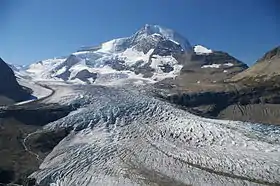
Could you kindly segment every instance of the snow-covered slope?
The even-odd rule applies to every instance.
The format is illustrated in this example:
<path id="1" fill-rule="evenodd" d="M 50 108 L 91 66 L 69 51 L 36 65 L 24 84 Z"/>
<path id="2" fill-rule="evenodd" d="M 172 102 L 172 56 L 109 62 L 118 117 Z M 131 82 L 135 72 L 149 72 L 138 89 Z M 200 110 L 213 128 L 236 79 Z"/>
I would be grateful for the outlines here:
<path id="1" fill-rule="evenodd" d="M 52 76 L 53 71 L 52 70 L 56 68 L 58 66 L 67 59 L 63 58 L 55 58 L 53 59 L 49 59 L 40 61 L 36 63 L 32 64 L 28 67 L 26 71 L 35 77 L 41 79 L 39 78 L 46 79 L 51 78 Z"/>
<path id="2" fill-rule="evenodd" d="M 31 65 L 27 70 L 34 77 L 38 79 L 54 79 L 68 81 L 70 82 L 95 83 L 102 79 L 102 83 L 111 82 L 112 80 L 133 79 L 143 79 L 151 81 L 157 81 L 167 77 L 174 77 L 179 74 L 182 66 L 176 59 L 179 55 L 193 55 L 193 49 L 187 40 L 179 34 L 170 29 L 165 28 L 157 25 L 146 25 L 130 37 L 115 39 L 104 43 L 97 47 L 84 47 L 71 55 L 67 58 L 59 58 L 44 60 Z"/>
<path id="3" fill-rule="evenodd" d="M 79 85 L 71 87 L 72 91 L 68 90 L 68 94 L 76 93 L 77 96 L 70 95 L 71 99 L 61 99 L 63 104 L 76 103 L 81 104 L 81 108 L 67 116 L 46 126 L 46 130 L 71 126 L 75 128 L 65 139 L 60 142 L 41 164 L 40 169 L 31 176 L 43 185 L 64 186 L 119 185 L 244 185 L 280 184 L 280 145 L 279 141 L 280 127 L 264 126 L 264 125 L 230 121 L 222 121 L 202 118 L 176 108 L 171 105 L 151 97 L 141 91 L 131 90 L 127 87 L 119 88 L 112 87 Z M 57 90 L 66 90 L 64 85 Z"/>

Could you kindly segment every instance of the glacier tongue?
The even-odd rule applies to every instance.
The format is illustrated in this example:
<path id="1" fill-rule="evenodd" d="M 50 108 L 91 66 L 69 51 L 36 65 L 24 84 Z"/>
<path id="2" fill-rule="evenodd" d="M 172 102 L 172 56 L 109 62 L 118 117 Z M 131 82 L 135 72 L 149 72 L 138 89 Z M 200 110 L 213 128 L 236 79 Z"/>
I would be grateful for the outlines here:
<path id="1" fill-rule="evenodd" d="M 55 186 L 66 186 L 115 185 L 255 185 L 280 183 L 280 160 L 279 127 L 265 127 L 270 136 L 262 134 L 263 126 L 249 123 L 215 120 L 202 118 L 176 108 L 169 104 L 155 99 L 143 91 L 133 90 L 126 87 L 122 88 L 98 86 L 71 86 L 74 92 L 78 92 L 82 96 L 70 101 L 80 103 L 82 108 L 65 117 L 46 126 L 45 130 L 62 127 L 72 126 L 76 129 L 57 145 L 40 166 L 40 170 L 31 175 L 41 184 L 51 184 Z"/>

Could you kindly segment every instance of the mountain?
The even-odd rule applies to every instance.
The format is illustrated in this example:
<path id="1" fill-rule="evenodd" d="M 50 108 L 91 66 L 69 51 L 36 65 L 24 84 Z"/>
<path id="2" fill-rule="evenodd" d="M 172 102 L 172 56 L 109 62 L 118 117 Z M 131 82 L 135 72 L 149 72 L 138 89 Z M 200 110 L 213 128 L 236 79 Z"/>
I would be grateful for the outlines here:
<path id="1" fill-rule="evenodd" d="M 27 185 L 89 186 L 94 185 L 261 185 L 280 185 L 279 170 L 280 162 L 279 127 L 257 123 L 267 123 L 262 114 L 271 111 L 264 109 L 269 101 L 279 102 L 278 90 L 269 90 L 245 88 L 226 81 L 246 69 L 247 65 L 225 52 L 207 48 L 201 45 L 191 46 L 187 40 L 175 31 L 156 25 L 146 25 L 130 37 L 111 40 L 98 46 L 84 47 L 66 57 L 43 60 L 28 67 L 25 74 L 32 76 L 24 82 L 36 82 L 36 85 L 52 89 L 51 93 L 41 99 L 21 105 L 15 105 L 3 108 L 0 114 L 4 122 L 0 132 L 0 148 L 0 182 Z M 277 124 L 280 112 L 277 106 L 271 112 L 274 116 L 272 124 Z M 121 80 L 129 80 L 128 82 L 117 84 Z M 147 86 L 138 86 L 139 82 Z M 270 97 L 274 92 L 277 97 Z M 37 92 L 46 92 L 44 89 Z"/>
<path id="2" fill-rule="evenodd" d="M 73 82 L 92 83 L 98 83 L 98 79 L 103 82 L 109 82 L 113 80 L 124 79 L 146 79 L 150 81 L 160 80 L 166 77 L 173 77 L 179 74 L 183 65 L 177 59 L 181 56 L 190 56 L 194 53 L 192 47 L 188 41 L 179 34 L 170 29 L 165 28 L 157 25 L 146 25 L 131 36 L 126 38 L 113 39 L 96 47 L 84 47 L 65 58 L 58 58 L 41 61 L 35 64 L 30 65 L 27 71 L 33 74 L 33 77 L 41 79 L 55 79 Z"/>
<path id="3" fill-rule="evenodd" d="M 279 85 L 280 75 L 280 46 L 279 46 L 277 47 L 276 47 L 264 54 L 264 56 L 259 59 L 254 65 L 245 71 L 239 74 L 238 74 L 231 79 L 231 81 L 236 82 L 244 83 L 248 85 L 264 84 L 268 84 L 272 86 L 277 86 Z"/>
<path id="4" fill-rule="evenodd" d="M 66 57 L 44 60 L 31 65 L 27 68 L 27 72 L 31 73 L 35 79 L 49 79 L 60 80 L 77 83 L 90 84 L 101 84 L 113 82 L 120 80 L 139 80 L 151 82 L 156 82 L 167 78 L 172 79 L 181 74 L 185 74 L 186 71 L 196 71 L 197 73 L 214 74 L 219 78 L 213 78 L 208 80 L 215 81 L 219 81 L 232 76 L 248 67 L 245 64 L 226 53 L 208 49 L 200 45 L 192 47 L 188 40 L 173 30 L 157 25 L 146 25 L 129 37 L 116 39 L 103 43 L 99 46 L 91 47 L 84 47 Z M 186 78 L 198 81 L 204 81 L 194 78 Z"/>
<path id="5" fill-rule="evenodd" d="M 21 101 L 29 98 L 29 96 L 28 92 L 21 87 L 18 83 L 16 79 L 15 75 L 13 71 L 9 66 L 10 65 L 6 64 L 0 57 L 0 80 L 2 81 L 2 85 L 0 87 L 0 98 L 1 96 L 0 104 L 6 104 L 11 103 L 15 101 Z"/>

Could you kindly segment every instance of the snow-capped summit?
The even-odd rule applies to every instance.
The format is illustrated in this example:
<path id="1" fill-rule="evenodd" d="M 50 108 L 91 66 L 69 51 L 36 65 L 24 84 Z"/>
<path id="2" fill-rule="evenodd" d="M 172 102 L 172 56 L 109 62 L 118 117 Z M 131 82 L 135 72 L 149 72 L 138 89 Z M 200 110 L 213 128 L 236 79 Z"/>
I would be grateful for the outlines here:
<path id="1" fill-rule="evenodd" d="M 213 51 L 212 50 L 205 47 L 201 45 L 197 45 L 195 46 L 194 47 L 194 52 L 199 55 L 213 53 Z"/>
<path id="2" fill-rule="evenodd" d="M 178 33 L 171 29 L 167 28 L 157 25 L 152 25 L 146 24 L 145 26 L 141 28 L 138 32 L 135 33 L 134 38 L 135 40 L 139 39 L 138 40 L 144 37 L 151 36 L 151 35 L 156 36 L 160 36 L 167 40 L 169 40 L 181 46 L 184 51 L 188 52 L 192 51 L 192 47 L 187 39 L 182 36 Z"/>

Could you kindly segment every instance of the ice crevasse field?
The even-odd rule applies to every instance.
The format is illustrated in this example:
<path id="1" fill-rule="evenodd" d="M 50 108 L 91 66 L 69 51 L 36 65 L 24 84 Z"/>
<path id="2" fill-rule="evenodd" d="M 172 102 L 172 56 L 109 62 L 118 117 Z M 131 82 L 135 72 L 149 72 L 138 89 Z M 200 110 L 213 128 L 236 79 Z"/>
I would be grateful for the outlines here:
<path id="1" fill-rule="evenodd" d="M 233 121 L 207 119 L 199 117 L 179 109 L 168 103 L 156 99 L 151 96 L 148 90 L 124 87 L 74 85 L 76 86 L 57 85 L 56 89 L 66 93 L 52 96 L 45 102 L 56 102 L 60 100 L 61 104 L 80 104 L 80 108 L 63 118 L 45 126 L 45 130 L 50 130 L 62 127 L 74 127 L 73 131 L 54 148 L 41 165 L 40 170 L 30 175 L 39 182 L 54 185 L 168 185 L 229 185 L 258 185 L 279 183 L 280 152 L 279 136 L 280 132 L 279 127 Z"/>

